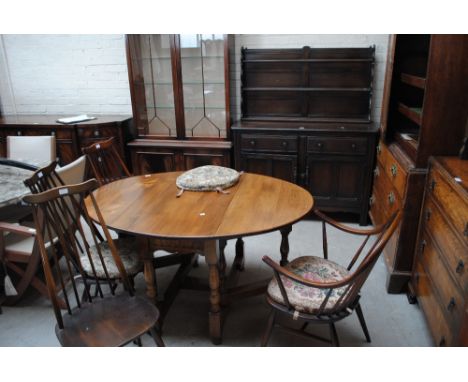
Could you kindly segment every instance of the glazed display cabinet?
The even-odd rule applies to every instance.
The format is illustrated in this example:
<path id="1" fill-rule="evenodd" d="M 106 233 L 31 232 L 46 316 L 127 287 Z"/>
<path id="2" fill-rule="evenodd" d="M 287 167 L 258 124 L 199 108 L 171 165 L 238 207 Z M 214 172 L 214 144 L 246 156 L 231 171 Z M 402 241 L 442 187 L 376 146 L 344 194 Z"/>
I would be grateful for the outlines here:
<path id="1" fill-rule="evenodd" d="M 180 35 L 165 34 L 160 35 L 127 35 L 127 58 L 134 119 L 139 138 L 129 144 L 134 172 L 139 173 L 182 170 L 206 164 L 215 164 L 229 166 L 231 144 L 229 140 L 230 115 L 229 100 L 229 47 L 234 43 L 228 35 L 204 34 Z"/>

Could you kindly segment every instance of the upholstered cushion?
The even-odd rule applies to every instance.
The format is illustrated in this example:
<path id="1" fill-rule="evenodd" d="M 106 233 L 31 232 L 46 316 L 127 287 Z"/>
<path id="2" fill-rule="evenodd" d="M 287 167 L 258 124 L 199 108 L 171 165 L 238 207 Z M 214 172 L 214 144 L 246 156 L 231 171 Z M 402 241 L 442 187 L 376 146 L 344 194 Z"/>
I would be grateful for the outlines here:
<path id="1" fill-rule="evenodd" d="M 141 261 L 136 250 L 135 238 L 120 238 L 113 241 L 117 249 L 120 257 L 126 270 L 128 275 L 133 276 L 141 270 Z M 103 242 L 99 244 L 106 268 L 110 278 L 117 278 L 121 276 L 112 255 L 108 242 Z M 96 246 L 92 246 L 90 250 L 94 266 L 96 271 L 96 275 L 100 278 L 105 278 L 106 276 Z M 90 262 L 86 254 L 85 254 L 80 257 L 82 268 L 89 276 L 94 277 Z"/>
<path id="2" fill-rule="evenodd" d="M 338 264 L 325 259 L 313 256 L 301 257 L 295 259 L 285 266 L 287 270 L 308 280 L 319 282 L 332 282 L 341 280 L 349 274 L 347 270 Z M 311 288 L 283 276 L 280 276 L 286 291 L 289 301 L 294 308 L 300 312 L 313 314 L 317 312 L 330 289 Z M 275 301 L 285 305 L 277 280 L 274 277 L 269 284 L 267 294 Z M 331 309 L 344 292 L 345 287 L 334 289 L 323 312 Z"/>
<path id="3" fill-rule="evenodd" d="M 240 173 L 232 169 L 219 166 L 208 165 L 195 168 L 184 173 L 177 178 L 176 183 L 177 187 L 183 190 L 202 191 L 207 191 L 222 190 L 232 186 L 237 183 Z"/>

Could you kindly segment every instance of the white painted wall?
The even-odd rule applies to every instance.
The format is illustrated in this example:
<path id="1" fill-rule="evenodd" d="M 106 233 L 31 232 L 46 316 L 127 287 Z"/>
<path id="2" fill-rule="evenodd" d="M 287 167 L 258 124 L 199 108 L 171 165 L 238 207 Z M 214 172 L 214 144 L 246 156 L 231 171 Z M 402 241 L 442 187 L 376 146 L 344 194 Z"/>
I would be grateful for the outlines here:
<path id="1" fill-rule="evenodd" d="M 0 57 L 0 75 L 4 78 L 10 79 L 12 92 L 8 92 L 8 86 L 1 85 L 0 90 L 2 105 L 5 114 L 15 112 L 25 114 L 79 114 L 83 113 L 102 114 L 131 114 L 131 105 L 127 71 L 124 35 L 2 35 L 3 47 L 3 57 Z M 11 107 L 12 102 L 16 108 Z"/>
<path id="2" fill-rule="evenodd" d="M 125 53 L 125 40 L 123 35 L 2 35 L 0 42 L 0 99 L 4 113 L 44 114 L 76 114 L 81 113 L 104 114 L 131 114 L 131 104 Z M 238 34 L 235 39 L 235 52 L 231 56 L 232 86 L 236 87 L 232 101 L 232 110 L 234 118 L 240 118 L 240 50 L 242 46 L 250 48 L 299 48 L 306 45 L 313 47 L 365 47 L 376 44 L 376 58 L 372 115 L 373 121 L 379 121 L 382 97 L 388 39 L 388 35 L 364 35 L 272 34 L 268 35 L 252 34 Z"/>
<path id="3" fill-rule="evenodd" d="M 232 100 L 233 112 L 234 118 L 239 118 L 240 114 L 240 78 L 241 72 L 240 59 L 241 61 L 240 51 L 241 47 L 254 48 L 300 48 L 304 46 L 309 46 L 313 48 L 354 47 L 367 47 L 372 45 L 376 45 L 375 60 L 376 58 L 374 77 L 371 117 L 373 121 L 380 122 L 380 115 L 386 63 L 386 58 L 388 46 L 388 35 L 360 35 L 356 34 L 348 35 L 334 35 L 302 34 L 298 35 L 292 34 L 242 34 L 236 35 L 235 44 L 235 63 L 231 67 L 231 86 L 236 86 L 236 99 Z"/>

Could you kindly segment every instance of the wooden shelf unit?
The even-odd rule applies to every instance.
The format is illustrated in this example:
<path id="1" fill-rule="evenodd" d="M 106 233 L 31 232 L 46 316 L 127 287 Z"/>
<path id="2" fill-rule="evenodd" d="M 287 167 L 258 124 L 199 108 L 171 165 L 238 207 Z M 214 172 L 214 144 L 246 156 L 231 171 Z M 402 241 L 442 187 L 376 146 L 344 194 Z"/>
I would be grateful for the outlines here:
<path id="1" fill-rule="evenodd" d="M 431 155 L 457 155 L 463 142 L 468 115 L 468 35 L 394 35 L 390 38 L 382 108 L 380 153 L 377 162 L 385 176 L 374 177 L 373 193 L 374 197 L 371 209 L 371 217 L 374 224 L 380 224 L 386 219 L 388 210 L 378 207 L 386 204 L 390 194 L 398 195 L 394 204 L 399 206 L 404 212 L 401 225 L 384 251 L 388 271 L 387 290 L 393 293 L 406 291 L 413 269 L 413 260 L 415 252 L 417 229 L 425 179 L 427 173 L 428 159 Z M 398 190 L 394 189 L 396 182 L 399 186 Z"/>

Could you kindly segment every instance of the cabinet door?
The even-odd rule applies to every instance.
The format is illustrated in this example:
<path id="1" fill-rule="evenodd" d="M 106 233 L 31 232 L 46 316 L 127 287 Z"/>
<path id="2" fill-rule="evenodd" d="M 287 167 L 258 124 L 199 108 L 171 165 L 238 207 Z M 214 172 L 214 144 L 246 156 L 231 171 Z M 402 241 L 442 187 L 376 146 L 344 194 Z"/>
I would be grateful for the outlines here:
<path id="1" fill-rule="evenodd" d="M 213 151 L 211 152 L 197 152 L 191 151 L 182 153 L 183 159 L 184 170 L 189 170 L 199 166 L 212 165 L 227 167 L 231 166 L 230 165 L 230 157 L 229 152 L 225 152 L 227 153 Z"/>
<path id="2" fill-rule="evenodd" d="M 248 172 L 266 175 L 285 180 L 291 182 L 296 183 L 297 179 L 297 155 L 291 155 L 267 154 L 249 153 L 241 153 L 241 163 L 240 170 Z"/>
<path id="3" fill-rule="evenodd" d="M 359 208 L 361 198 L 364 179 L 364 175 L 366 172 L 366 167 L 363 161 L 352 158 L 317 156 L 308 155 L 307 159 L 306 174 L 306 181 L 307 187 L 313 196 L 318 206 L 343 207 L 353 209 Z"/>
<path id="4" fill-rule="evenodd" d="M 178 153 L 168 150 L 147 151 L 141 150 L 136 150 L 131 152 L 133 170 L 135 175 L 140 175 L 154 173 L 176 171 L 178 170 L 177 161 Z"/>
<path id="5" fill-rule="evenodd" d="M 177 136 L 173 80 L 173 44 L 174 35 L 163 34 L 159 35 L 128 35 L 129 70 L 131 82 L 133 115 L 139 135 L 143 135 L 173 137 Z"/>
<path id="6" fill-rule="evenodd" d="M 229 104 L 226 86 L 228 79 L 225 64 L 226 36 L 221 34 L 181 34 L 179 38 L 184 115 L 185 137 L 206 137 L 227 138 L 227 108 Z"/>

